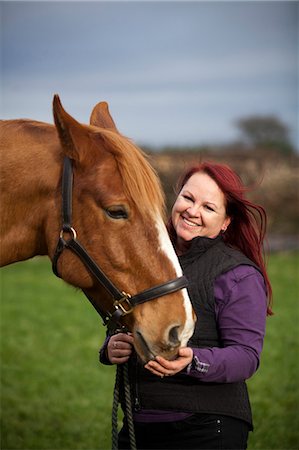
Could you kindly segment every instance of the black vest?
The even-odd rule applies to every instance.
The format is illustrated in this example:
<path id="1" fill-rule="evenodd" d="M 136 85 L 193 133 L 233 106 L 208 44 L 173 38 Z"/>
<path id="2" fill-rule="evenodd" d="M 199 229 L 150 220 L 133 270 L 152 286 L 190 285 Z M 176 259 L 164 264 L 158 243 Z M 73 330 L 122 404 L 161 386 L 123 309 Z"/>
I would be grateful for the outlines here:
<path id="1" fill-rule="evenodd" d="M 134 394 L 134 403 L 136 408 L 193 412 L 228 415 L 247 421 L 252 427 L 252 417 L 247 388 L 244 381 L 233 383 L 213 383 L 201 382 L 195 378 L 181 373 L 171 377 L 160 378 L 152 374 L 141 366 L 137 360 L 131 357 L 131 377 Z M 254 266 L 258 269 L 255 264 L 238 251 L 225 245 L 220 235 L 217 239 L 201 238 L 194 239 L 188 252 L 179 258 L 183 271 L 189 282 L 188 292 L 197 316 L 195 331 L 188 344 L 192 347 L 221 347 L 221 341 L 219 337 L 215 317 L 214 280 L 220 275 L 242 264 Z"/>

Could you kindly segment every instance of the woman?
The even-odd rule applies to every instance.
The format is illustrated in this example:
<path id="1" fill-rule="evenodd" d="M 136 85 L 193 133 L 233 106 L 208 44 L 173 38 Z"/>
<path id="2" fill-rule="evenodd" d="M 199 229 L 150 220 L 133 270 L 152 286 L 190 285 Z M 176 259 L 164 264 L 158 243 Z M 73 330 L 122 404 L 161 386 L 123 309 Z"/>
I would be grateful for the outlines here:
<path id="1" fill-rule="evenodd" d="M 135 406 L 134 421 L 137 445 L 138 449 L 242 449 L 247 447 L 248 432 L 253 429 L 251 411 L 245 380 L 251 377 L 258 368 L 265 330 L 266 315 L 271 313 L 271 287 L 262 255 L 262 246 L 265 233 L 266 217 L 264 209 L 245 198 L 245 188 L 239 178 L 228 166 L 207 162 L 191 168 L 183 176 L 168 225 L 168 229 L 185 275 L 189 282 L 188 292 L 197 315 L 195 332 L 185 348 L 180 349 L 178 358 L 172 362 L 159 357 L 142 367 L 132 349 L 133 336 L 122 333 L 109 337 L 100 351 L 100 361 L 107 364 L 117 364 L 130 361 L 131 379 Z M 130 449 L 126 419 L 119 435 L 119 449 Z"/>

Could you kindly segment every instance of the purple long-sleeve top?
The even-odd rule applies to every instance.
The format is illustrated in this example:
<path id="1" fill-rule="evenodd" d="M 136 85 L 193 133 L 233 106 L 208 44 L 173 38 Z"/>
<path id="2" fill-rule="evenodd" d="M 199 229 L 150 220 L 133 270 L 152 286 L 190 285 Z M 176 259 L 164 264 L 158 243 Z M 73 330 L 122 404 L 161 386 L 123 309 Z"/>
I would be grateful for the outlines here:
<path id="1" fill-rule="evenodd" d="M 267 300 L 266 289 L 263 277 L 253 266 L 241 265 L 217 277 L 214 284 L 215 308 L 216 319 L 220 337 L 223 347 L 203 348 L 193 348 L 193 362 L 183 371 L 188 376 L 192 376 L 203 382 L 229 383 L 245 380 L 252 376 L 258 367 L 264 339 L 267 310 Z M 167 421 L 178 420 L 190 414 L 180 412 L 146 411 L 142 410 L 134 415 L 136 421 Z M 100 360 L 105 363 L 105 357 Z"/>
<path id="2" fill-rule="evenodd" d="M 195 365 L 193 363 L 189 374 L 207 382 L 236 382 L 250 378 L 258 368 L 260 355 L 263 344 L 267 311 L 267 300 L 265 284 L 262 275 L 252 266 L 241 265 L 218 277 L 214 283 L 215 311 L 220 337 L 223 347 L 206 348 L 202 349 L 193 349 Z"/>

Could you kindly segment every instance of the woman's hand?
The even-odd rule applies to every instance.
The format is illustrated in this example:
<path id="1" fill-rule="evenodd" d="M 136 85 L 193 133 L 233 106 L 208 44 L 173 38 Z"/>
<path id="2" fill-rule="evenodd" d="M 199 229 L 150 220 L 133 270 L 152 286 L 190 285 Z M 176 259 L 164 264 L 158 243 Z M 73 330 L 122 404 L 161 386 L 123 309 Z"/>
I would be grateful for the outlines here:
<path id="1" fill-rule="evenodd" d="M 162 357 L 158 356 L 153 360 L 148 362 L 144 367 L 149 370 L 154 374 L 161 377 L 174 375 L 182 370 L 186 367 L 192 362 L 193 356 L 193 349 L 189 347 L 179 348 L 179 354 L 176 360 L 170 361 L 167 360 Z"/>
<path id="2" fill-rule="evenodd" d="M 131 333 L 126 334 L 124 333 L 119 333 L 112 336 L 109 340 L 107 348 L 107 354 L 109 361 L 113 364 L 121 364 L 127 362 L 132 352 L 134 339 Z"/>

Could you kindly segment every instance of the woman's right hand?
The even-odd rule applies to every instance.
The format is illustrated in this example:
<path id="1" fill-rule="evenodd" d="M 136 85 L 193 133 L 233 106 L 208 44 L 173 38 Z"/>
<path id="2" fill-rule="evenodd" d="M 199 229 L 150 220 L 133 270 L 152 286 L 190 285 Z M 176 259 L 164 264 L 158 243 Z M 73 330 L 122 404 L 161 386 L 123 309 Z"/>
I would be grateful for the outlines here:
<path id="1" fill-rule="evenodd" d="M 109 361 L 113 364 L 121 364 L 127 362 L 132 352 L 134 339 L 131 333 L 126 334 L 124 333 L 119 333 L 112 336 L 109 340 L 107 348 L 107 354 Z"/>

